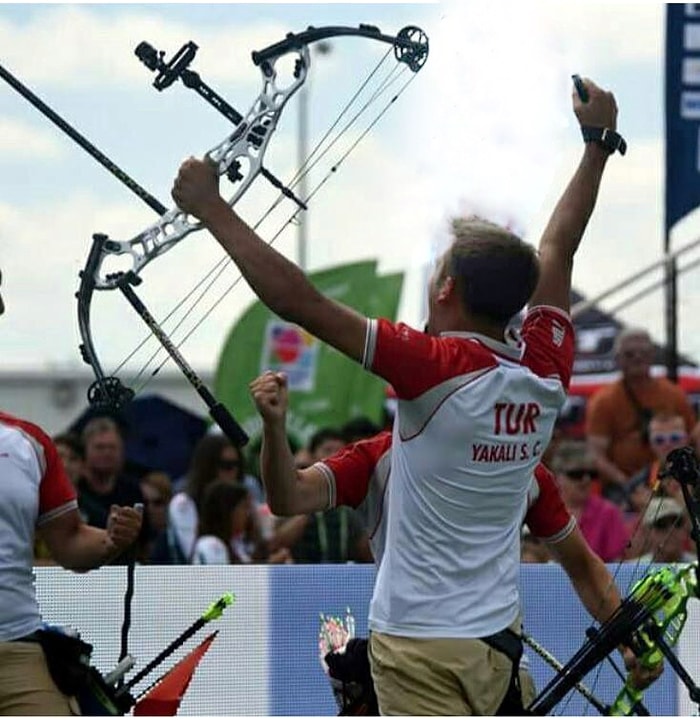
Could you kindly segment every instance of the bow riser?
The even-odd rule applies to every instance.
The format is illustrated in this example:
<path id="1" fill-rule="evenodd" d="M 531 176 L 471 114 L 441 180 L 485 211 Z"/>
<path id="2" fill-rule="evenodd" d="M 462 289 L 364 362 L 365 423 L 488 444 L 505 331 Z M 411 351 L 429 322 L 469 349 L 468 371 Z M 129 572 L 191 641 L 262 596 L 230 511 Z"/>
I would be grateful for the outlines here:
<path id="1" fill-rule="evenodd" d="M 307 75 L 310 61 L 308 47 L 293 52 L 297 55 L 295 78 L 293 82 L 284 88 L 279 87 L 276 66 L 278 58 L 264 66 L 263 79 L 263 89 L 251 108 L 228 137 L 206 153 L 206 157 L 215 165 L 220 176 L 227 174 L 237 188 L 227 203 L 232 207 L 241 198 L 262 169 L 262 160 L 285 105 L 303 84 Z M 161 256 L 189 234 L 200 229 L 203 225 L 177 208 L 168 211 L 158 220 L 130 241 L 106 240 L 102 245 L 101 253 L 94 270 L 94 289 L 99 290 L 113 290 L 119 287 L 121 274 L 103 273 L 103 265 L 109 255 L 130 255 L 132 259 L 131 273 L 137 275 L 148 263 Z"/>

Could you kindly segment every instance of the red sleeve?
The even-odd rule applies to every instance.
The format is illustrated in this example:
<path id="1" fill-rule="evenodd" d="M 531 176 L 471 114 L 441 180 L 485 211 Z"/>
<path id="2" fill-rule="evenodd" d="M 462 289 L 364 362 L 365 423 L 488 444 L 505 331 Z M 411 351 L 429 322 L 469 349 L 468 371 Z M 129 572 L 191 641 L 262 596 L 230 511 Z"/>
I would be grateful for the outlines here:
<path id="1" fill-rule="evenodd" d="M 550 541 L 555 541 L 565 537 L 573 527 L 574 521 L 563 501 L 558 489 L 554 475 L 543 464 L 538 464 L 535 470 L 535 478 L 537 486 L 536 497 L 529 507 L 525 518 L 525 522 L 534 536 Z"/>
<path id="2" fill-rule="evenodd" d="M 378 461 L 391 446 L 392 435 L 390 431 L 384 431 L 377 435 L 348 446 L 336 454 L 324 460 L 318 464 L 326 472 L 330 472 L 334 493 L 334 506 L 346 505 L 355 508 L 359 506 L 366 496 L 371 478 Z"/>
<path id="3" fill-rule="evenodd" d="M 536 306 L 526 314 L 522 327 L 521 334 L 525 347 L 522 362 L 541 378 L 559 378 L 565 389 L 568 389 L 572 373 L 575 350 L 575 336 L 573 326 L 568 316 L 557 308 L 545 306 Z"/>
<path id="4" fill-rule="evenodd" d="M 492 353 L 477 342 L 453 336 L 436 337 L 413 329 L 402 323 L 395 324 L 385 319 L 370 320 L 367 344 L 363 361 L 364 366 L 389 382 L 400 399 L 413 399 L 446 380 L 464 374 L 486 372 L 497 365 Z"/>
<path id="5" fill-rule="evenodd" d="M 43 448 L 46 465 L 39 489 L 39 518 L 75 500 L 77 495 L 75 490 L 65 471 L 57 450 L 52 440 L 42 432 L 40 436 L 34 436 Z"/>

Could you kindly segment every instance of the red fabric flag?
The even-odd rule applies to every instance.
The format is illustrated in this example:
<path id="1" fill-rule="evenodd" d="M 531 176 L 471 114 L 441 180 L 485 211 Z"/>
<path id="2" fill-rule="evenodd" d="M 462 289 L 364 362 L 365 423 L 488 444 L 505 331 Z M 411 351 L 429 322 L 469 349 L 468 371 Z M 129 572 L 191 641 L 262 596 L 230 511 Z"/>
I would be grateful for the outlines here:
<path id="1" fill-rule="evenodd" d="M 133 709 L 133 716 L 175 716 L 197 666 L 210 647 L 219 631 L 216 631 L 210 635 L 160 679 L 153 688 L 137 701 Z"/>

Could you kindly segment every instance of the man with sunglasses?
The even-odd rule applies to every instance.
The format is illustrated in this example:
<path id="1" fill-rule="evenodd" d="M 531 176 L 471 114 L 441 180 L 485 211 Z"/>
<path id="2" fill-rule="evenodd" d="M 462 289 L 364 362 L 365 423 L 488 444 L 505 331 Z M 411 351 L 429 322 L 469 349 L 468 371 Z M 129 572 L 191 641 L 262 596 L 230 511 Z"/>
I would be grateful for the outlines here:
<path id="1" fill-rule="evenodd" d="M 586 434 L 603 486 L 603 495 L 616 502 L 623 502 L 625 495 L 625 487 L 633 475 L 654 460 L 654 454 L 649 442 L 649 421 L 656 412 L 664 412 L 679 415 L 683 421 L 685 432 L 693 430 L 696 419 L 691 405 L 682 389 L 665 378 L 652 376 L 651 368 L 654 358 L 654 346 L 647 331 L 637 328 L 630 328 L 621 332 L 615 340 L 615 358 L 622 375 L 617 381 L 597 391 L 588 402 L 586 413 Z"/>
<path id="2" fill-rule="evenodd" d="M 626 486 L 626 490 L 634 489 L 642 480 L 649 488 L 655 484 L 659 472 L 666 460 L 667 455 L 672 451 L 688 444 L 690 439 L 683 416 L 675 412 L 661 411 L 654 414 L 649 422 L 648 431 L 649 446 L 653 455 L 653 459 L 636 473 L 632 477 Z M 671 491 L 666 488 L 667 494 Z"/>

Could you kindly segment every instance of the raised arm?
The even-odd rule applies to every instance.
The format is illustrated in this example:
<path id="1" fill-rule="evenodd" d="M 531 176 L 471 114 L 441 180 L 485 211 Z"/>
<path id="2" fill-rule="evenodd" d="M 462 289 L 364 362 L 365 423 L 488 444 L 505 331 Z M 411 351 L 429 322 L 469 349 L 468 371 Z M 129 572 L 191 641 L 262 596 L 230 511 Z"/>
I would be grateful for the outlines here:
<path id="1" fill-rule="evenodd" d="M 260 300 L 274 312 L 286 320 L 296 323 L 318 338 L 357 361 L 362 361 L 368 321 L 359 313 L 320 294 L 299 268 L 259 238 L 255 232 L 243 222 L 220 196 L 218 188 L 218 176 L 214 167 L 207 162 L 190 158 L 182 164 L 172 192 L 172 197 L 182 210 L 199 218 L 230 256 Z"/>
<path id="2" fill-rule="evenodd" d="M 286 414 L 288 406 L 287 380 L 284 374 L 267 372 L 250 383 L 251 394 L 263 421 L 263 431 L 260 466 L 262 478 L 271 512 L 277 515 L 289 516 L 327 510 L 330 505 L 330 495 L 328 481 L 324 474 L 316 467 L 300 470 L 296 469 L 292 452 L 289 446 L 286 429 Z"/>
<path id="3" fill-rule="evenodd" d="M 610 151 L 599 142 L 591 141 L 586 143 L 582 158 L 571 180 L 557 204 L 541 238 L 539 246 L 540 268 L 540 278 L 529 305 L 549 305 L 569 312 L 573 259 L 596 203 L 601 180 Z M 598 87 L 587 78 L 583 82 L 588 93 L 587 103 L 582 101 L 577 91 L 573 91 L 573 108 L 581 127 L 616 129 L 617 108 L 614 96 Z"/>

